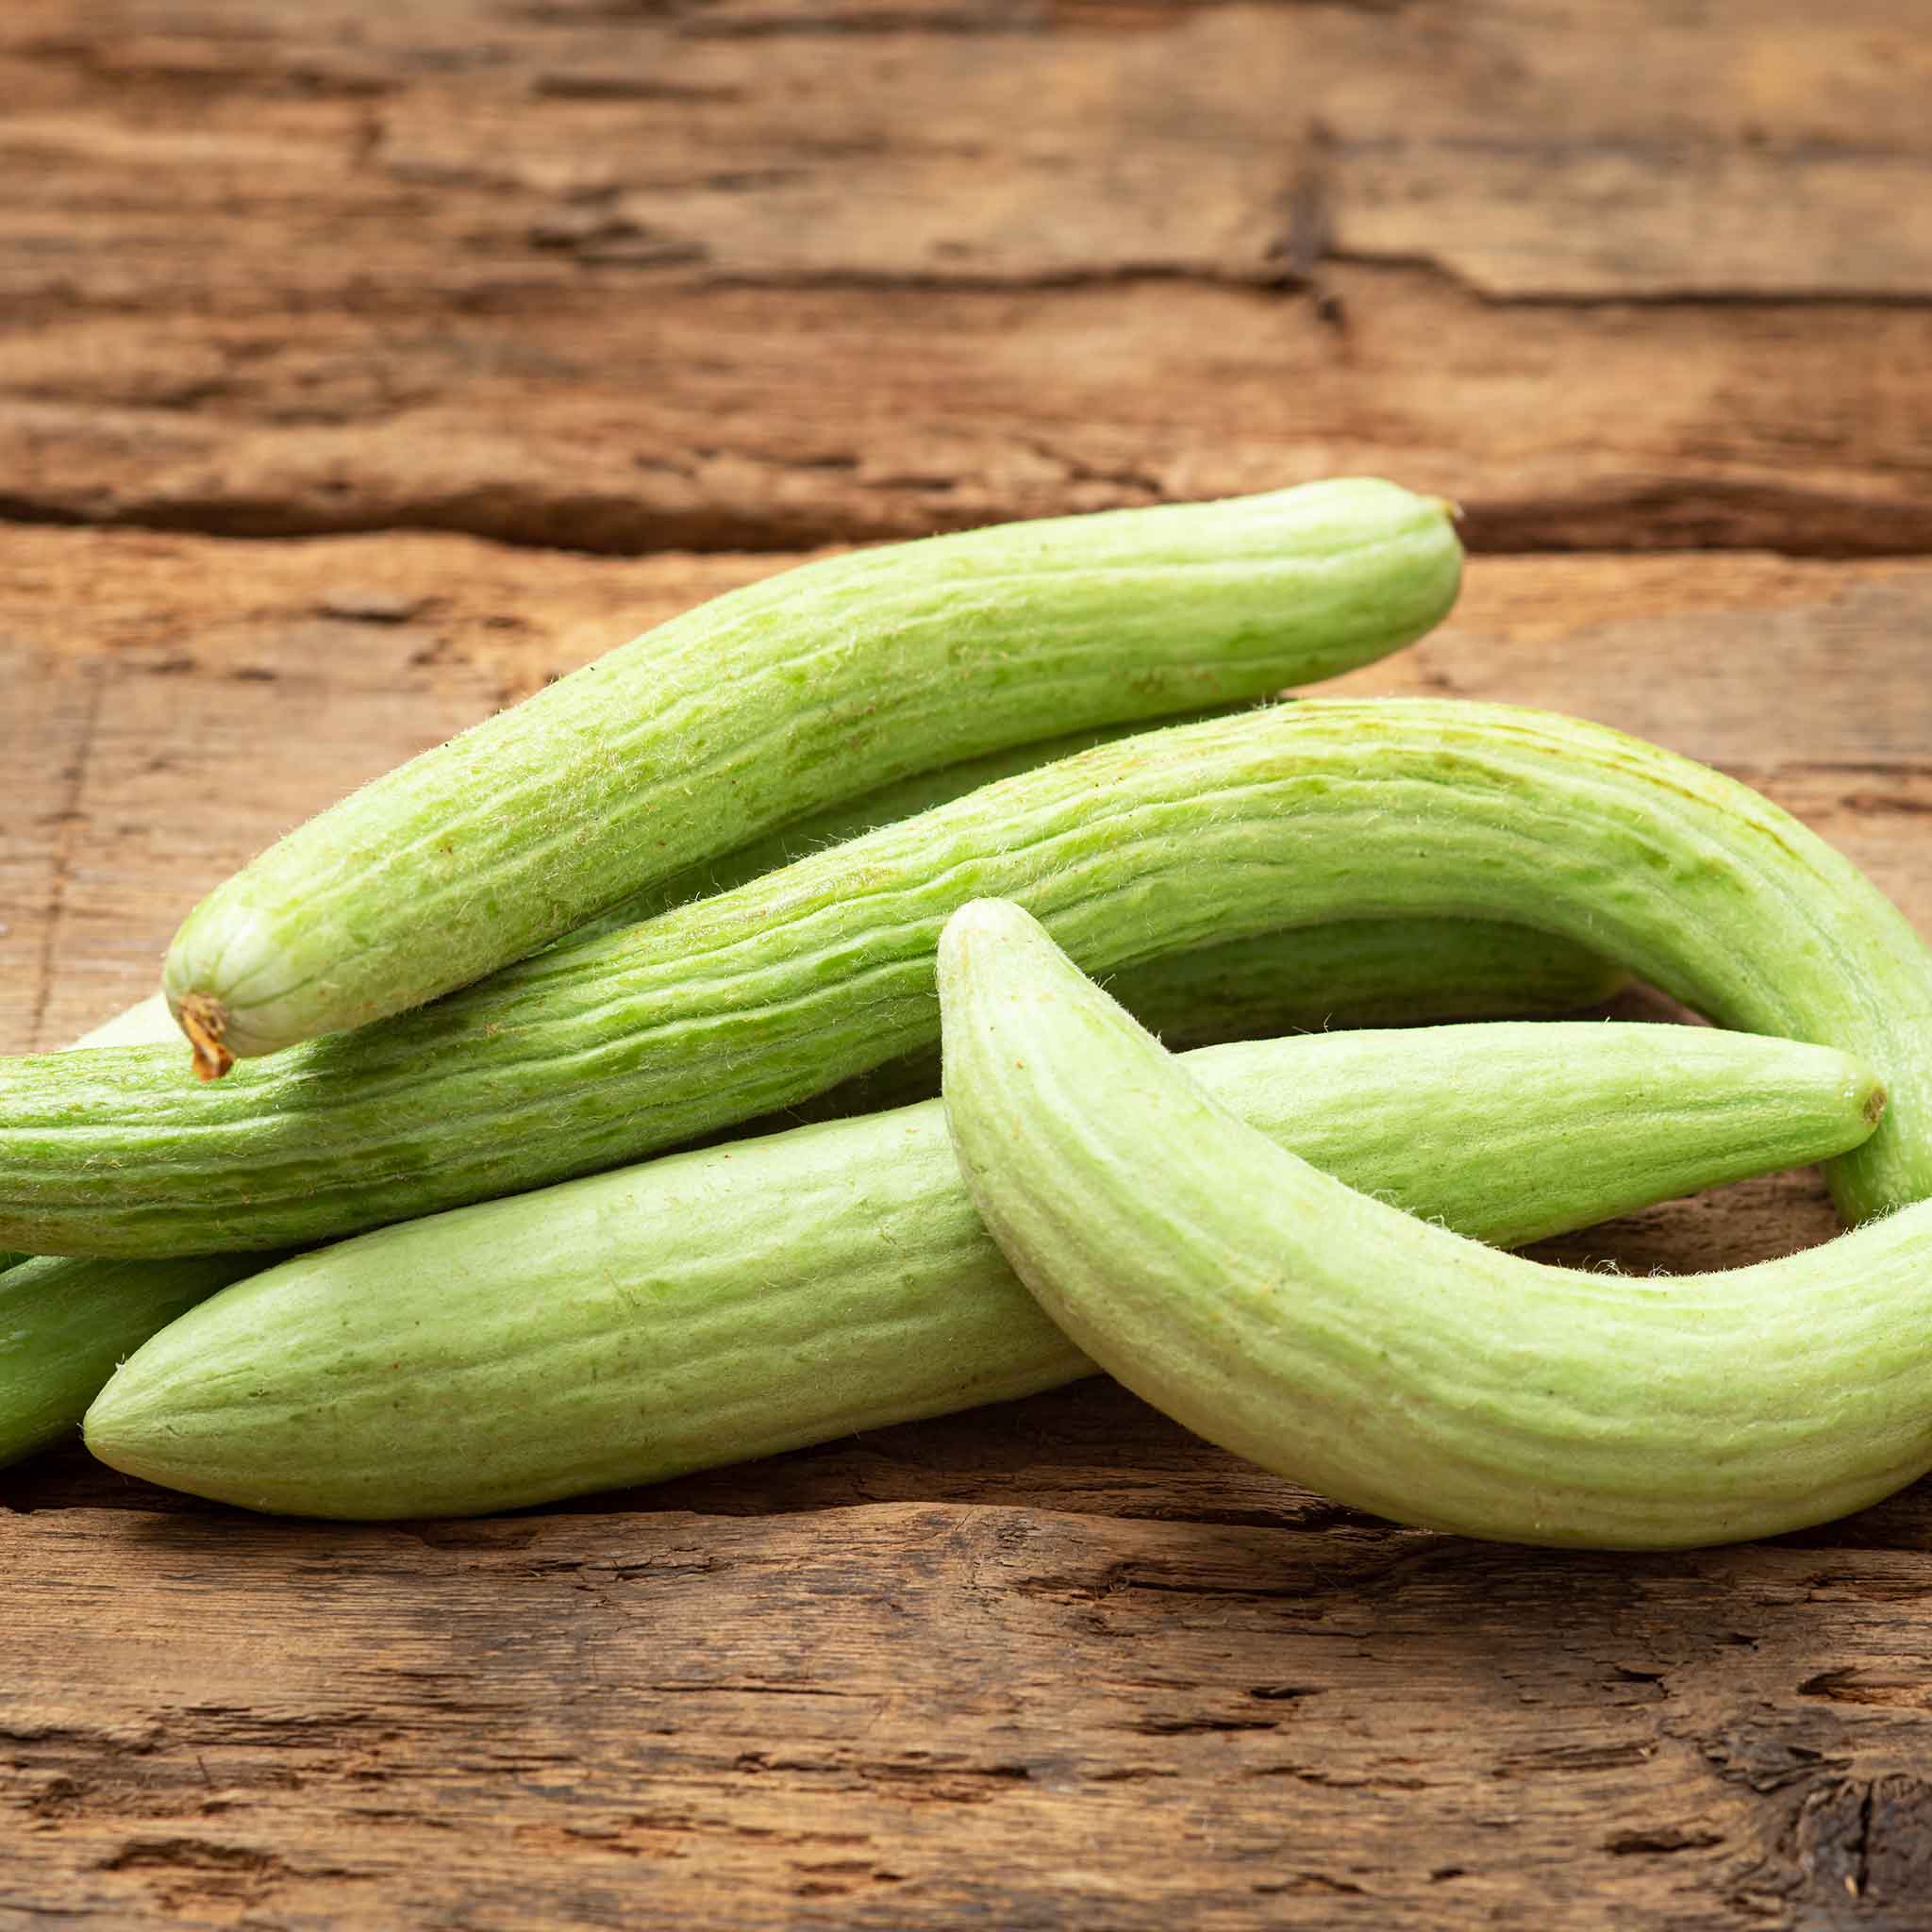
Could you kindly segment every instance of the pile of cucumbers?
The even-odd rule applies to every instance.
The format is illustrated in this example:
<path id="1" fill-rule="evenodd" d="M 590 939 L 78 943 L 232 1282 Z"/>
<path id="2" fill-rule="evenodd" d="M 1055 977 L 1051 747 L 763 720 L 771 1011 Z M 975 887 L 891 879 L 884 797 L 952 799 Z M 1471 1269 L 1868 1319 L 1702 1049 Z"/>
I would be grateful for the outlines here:
<path id="1" fill-rule="evenodd" d="M 375 782 L 279 841 L 192 912 L 166 957 L 162 994 L 71 1052 L 0 1062 L 0 1462 L 72 1434 L 118 1470 L 259 1510 L 367 1519 L 481 1512 L 648 1480 L 1048 1388 L 1101 1367 L 1198 1432 L 1325 1493 L 1414 1524 L 1534 1542 L 1657 1548 L 1769 1535 L 1860 1507 L 1932 1469 L 1932 954 L 1847 860 L 1750 789 L 1639 740 L 1553 714 L 1448 700 L 1278 699 L 1412 641 L 1454 604 L 1462 561 L 1448 505 L 1358 478 L 1241 499 L 1016 525 L 858 553 L 778 575 L 683 615 Z M 1823 1159 L 1848 1234 L 1808 1254 L 1717 1276 L 1639 1279 L 1552 1270 L 1499 1250 L 1716 1183 Z M 1708 1015 L 1711 1029 L 1550 1020 L 1601 1001 L 1628 968 Z"/>

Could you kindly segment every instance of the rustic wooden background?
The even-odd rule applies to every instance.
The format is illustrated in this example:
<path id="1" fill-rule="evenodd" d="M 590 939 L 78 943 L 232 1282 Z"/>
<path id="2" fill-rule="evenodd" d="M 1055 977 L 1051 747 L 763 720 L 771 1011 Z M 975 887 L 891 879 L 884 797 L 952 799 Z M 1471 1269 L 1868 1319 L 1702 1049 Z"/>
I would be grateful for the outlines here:
<path id="1" fill-rule="evenodd" d="M 1416 652 L 1349 683 L 1541 703 L 1633 728 L 1757 782 L 1853 855 L 1932 934 L 1932 42 L 1916 0 L 8 0 L 0 50 L 0 1049 L 50 1048 L 145 991 L 177 916 L 229 867 L 341 791 L 676 608 L 822 547 L 1020 515 L 1232 491 L 1362 469 L 1457 496 L 1475 558 L 1457 617 Z M 1932 1483 L 1842 1524 L 1751 1548 L 1641 1559 L 1524 1553 L 1395 1529 L 1242 1468 L 1096 1382 L 1011 1408 L 879 1433 L 762 1465 L 494 1522 L 362 1529 L 271 1524 L 171 1498 L 60 1452 L 0 1477 L 0 1925 L 1160 1927 L 1932 1927 Z M 1796 1174 L 1657 1211 L 1565 1244 L 1568 1257 L 1700 1267 L 1800 1247 L 1831 1225 L 1814 1176 Z"/>

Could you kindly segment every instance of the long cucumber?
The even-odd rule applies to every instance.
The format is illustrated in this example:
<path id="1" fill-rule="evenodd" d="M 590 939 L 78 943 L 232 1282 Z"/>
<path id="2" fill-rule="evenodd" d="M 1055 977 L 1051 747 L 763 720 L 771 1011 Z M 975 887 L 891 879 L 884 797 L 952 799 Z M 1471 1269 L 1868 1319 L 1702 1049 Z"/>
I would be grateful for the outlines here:
<path id="1" fill-rule="evenodd" d="M 0 1468 L 74 1434 L 88 1406 L 114 1372 L 143 1341 L 219 1290 L 261 1269 L 261 1255 L 227 1255 L 136 1261 L 73 1257 L 30 1257 L 0 1276 Z"/>
<path id="2" fill-rule="evenodd" d="M 74 1041 L 66 1051 L 97 1047 L 170 1042 L 175 1038 L 175 1028 L 163 995 L 157 993 L 134 1004 Z M 26 1253 L 0 1251 L 0 1274 L 35 1257 Z M 4 1444 L 8 1439 L 5 1405 L 0 1405 L 0 1463 L 8 1459 Z M 164 1294 L 158 1297 L 157 1307 L 175 1307 L 174 1298 Z"/>
<path id="3" fill-rule="evenodd" d="M 1727 1541 L 1798 1529 L 1875 1502 L 1932 1468 L 1932 1199 L 1797 1256 L 1718 1274 L 1625 1279 L 1506 1257 L 1349 1187 L 1256 1131 L 1090 982 L 1023 909 L 994 901 L 962 908 L 948 924 L 940 954 L 947 1124 L 973 1201 L 1006 1257 L 1055 1324 L 1132 1390 L 1208 1439 L 1341 1501 L 1420 1526 L 1536 1543 L 1648 1548 Z"/>
<path id="4" fill-rule="evenodd" d="M 1093 724 L 1170 715 L 1329 676 L 1396 649 L 1437 623 L 1455 601 L 1461 561 L 1449 506 L 1371 479 L 1346 479 L 1248 498 L 1010 525 L 834 558 L 744 588 L 674 620 L 370 785 L 275 844 L 197 906 L 175 937 L 162 984 L 206 1078 L 232 1062 L 408 1009 L 529 954 L 634 891 L 823 806 L 954 759 Z"/>
<path id="5" fill-rule="evenodd" d="M 1607 996 L 1622 974 L 1572 943 L 1518 927 L 1478 922 L 1346 921 L 1147 961 L 1118 978 L 1115 990 L 1163 1037 L 1187 1045 L 1307 1028 L 1576 1011 Z M 138 1262 L 71 1257 L 44 1264 L 0 1287 L 0 1466 L 75 1429 L 88 1404 L 119 1361 L 194 1302 L 268 1263 L 256 1253 Z M 905 780 L 765 836 L 720 860 L 691 868 L 634 895 L 590 929 L 608 930 L 745 880 L 1013 773 L 1126 734 L 1117 726 L 1006 751 Z M 792 1111 L 829 1119 L 938 1093 L 937 1054 L 918 1053 L 888 1062 Z M 75 1048 L 172 1042 L 178 1037 L 163 995 L 154 994 L 81 1037 Z M 0 1273 L 31 1257 L 0 1255 Z"/>
<path id="6" fill-rule="evenodd" d="M 86 1420 L 93 1453 L 126 1472 L 252 1507 L 330 1516 L 385 1517 L 483 1511 L 666 1475 L 1042 1389 L 1091 1370 L 1005 1267 L 966 1196 L 937 1102 L 679 1156 L 392 1227 L 283 1263 L 218 1295 L 141 1347 L 103 1392 Z M 1254 1126 L 1358 1187 L 1491 1241 L 1519 1242 L 1736 1175 L 1826 1156 L 1863 1140 L 1880 1103 L 1873 1079 L 1837 1052 L 1701 1028 L 1552 1022 L 1236 1043 L 1187 1056 L 1191 1074 Z"/>
<path id="7" fill-rule="evenodd" d="M 1027 905 L 1089 972 L 1109 973 L 1169 952 L 1346 916 L 1512 919 L 1584 941 L 1732 1026 L 1837 1046 L 1874 1068 L 1891 1097 L 1879 1131 L 1828 1170 L 1841 1212 L 1854 1222 L 1932 1191 L 1932 958 L 1905 920 L 1848 861 L 1749 788 L 1623 734 L 1549 714 L 1441 700 L 1307 701 L 1126 739 L 1023 774 L 625 931 L 549 951 L 425 1009 L 197 1085 L 158 1049 L 43 1058 L 0 1066 L 0 1241 L 47 1253 L 169 1254 L 307 1242 L 608 1167 L 801 1100 L 937 1038 L 934 956 L 944 917 L 970 898 L 998 894 Z"/>

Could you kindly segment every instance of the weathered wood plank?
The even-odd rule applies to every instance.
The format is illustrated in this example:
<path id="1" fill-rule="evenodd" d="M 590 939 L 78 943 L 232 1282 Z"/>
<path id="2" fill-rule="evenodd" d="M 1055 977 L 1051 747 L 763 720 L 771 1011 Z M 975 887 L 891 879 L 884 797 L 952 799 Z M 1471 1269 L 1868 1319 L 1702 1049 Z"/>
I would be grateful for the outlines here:
<path id="1" fill-rule="evenodd" d="M 1118 1522 L 1030 1509 L 910 1503 L 787 1517 L 579 1516 L 370 1531 L 79 1511 L 0 1521 L 0 1564 L 35 1581 L 9 1619 L 12 1691 L 0 1729 L 0 1796 L 15 1824 L 0 1849 L 3 1895 L 24 1916 L 215 1924 L 625 1924 L 651 1915 L 689 1924 L 993 1925 L 1191 1925 L 1604 1924 L 1606 1902 L 1647 1924 L 1911 1926 L 1923 1904 L 1932 1831 L 1920 1658 L 1926 1589 L 1922 1554 L 1763 1549 L 1644 1559 L 1528 1555 L 1396 1530 Z"/>
<path id="2" fill-rule="evenodd" d="M 636 15 L 608 6 L 424 0 L 379 9 L 126 0 L 105 17 L 71 0 L 22 0 L 0 24 L 0 168 L 34 192 L 0 197 L 0 507 L 23 516 L 281 534 L 418 525 L 578 548 L 786 548 L 1113 503 L 1259 488 L 1341 469 L 1380 471 L 1464 500 L 1480 547 L 1767 544 L 1829 555 L 1931 550 L 1932 208 L 1920 35 L 1903 0 L 1691 12 L 1658 0 L 1023 8 L 695 5 Z"/>
<path id="3" fill-rule="evenodd" d="M 691 290 L 593 268 L 559 285 L 472 291 L 417 307 L 349 291 L 277 294 L 278 255 L 246 291 L 126 295 L 133 311 L 76 314 L 58 305 L 0 342 L 0 507 L 18 516 L 273 535 L 417 525 L 589 550 L 784 549 L 1167 498 L 1237 493 L 1338 473 L 1381 474 L 1457 498 L 1477 549 L 1758 545 L 1828 556 L 1929 550 L 1932 308 L 1495 308 L 1423 272 L 1337 267 L 1316 293 L 1275 294 L 1156 280 L 1096 288 L 961 291 Z"/>
<path id="4" fill-rule="evenodd" d="M 7 143 L 85 186 L 126 183 L 129 239 L 192 217 L 167 208 L 162 184 L 192 165 L 194 203 L 220 208 L 245 241 L 252 216 L 341 224 L 380 249 L 370 269 L 428 258 L 374 224 L 431 186 L 457 205 L 471 246 L 503 256 L 537 244 L 637 266 L 698 262 L 710 275 L 777 283 L 827 277 L 1024 283 L 1145 271 L 1268 284 L 1302 274 L 1323 256 L 1434 260 L 1456 278 L 1497 296 L 1932 295 L 1931 135 L 1920 107 L 1932 69 L 1912 8 L 1899 0 L 1850 0 L 1825 16 L 1803 0 L 1706 12 L 1657 0 L 1421 0 L 1385 6 L 826 7 L 813 0 L 639 8 L 475 0 L 412 0 L 374 12 L 351 0 L 277 10 L 250 0 L 122 0 L 107 15 L 75 0 L 17 0 L 0 41 L 20 102 Z M 71 242 L 58 201 L 16 214 L 23 241 Z M 80 291 L 118 269 L 75 258 Z M 201 271 L 240 283 L 242 260 Z"/>

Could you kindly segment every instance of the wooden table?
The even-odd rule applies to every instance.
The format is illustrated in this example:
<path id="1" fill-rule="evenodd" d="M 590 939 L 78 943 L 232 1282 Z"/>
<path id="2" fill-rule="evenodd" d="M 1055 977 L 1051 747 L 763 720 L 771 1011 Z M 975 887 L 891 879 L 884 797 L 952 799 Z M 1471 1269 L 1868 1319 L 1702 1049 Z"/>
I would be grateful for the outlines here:
<path id="1" fill-rule="evenodd" d="M 1914 0 L 1690 8 L 1666 0 L 11 0 L 0 19 L 0 1048 L 51 1048 L 145 991 L 178 914 L 259 844 L 354 784 L 678 608 L 825 546 L 1023 515 L 1241 491 L 1362 469 L 1459 497 L 1475 561 L 1451 625 L 1352 687 L 1510 699 L 1599 717 L 1742 774 L 1835 841 L 1932 934 L 1932 45 Z M 0 1477 L 0 1925 L 1817 1927 L 1932 1926 L 1932 1484 L 1836 1526 L 1746 1548 L 1655 1557 L 1541 1555 L 1395 1529 L 1244 1468 L 1096 1382 L 1056 1396 L 503 1521 L 358 1528 L 270 1523 L 170 1497 L 59 1452 Z M 1662 1209 L 1565 1243 L 1568 1258 L 1707 1267 L 1797 1248 L 1831 1227 L 1815 1176 L 1798 1174 Z"/>

